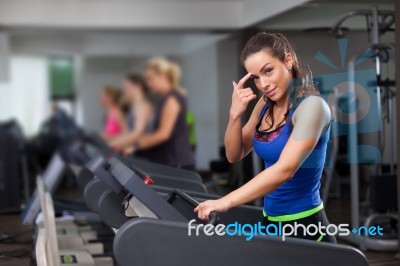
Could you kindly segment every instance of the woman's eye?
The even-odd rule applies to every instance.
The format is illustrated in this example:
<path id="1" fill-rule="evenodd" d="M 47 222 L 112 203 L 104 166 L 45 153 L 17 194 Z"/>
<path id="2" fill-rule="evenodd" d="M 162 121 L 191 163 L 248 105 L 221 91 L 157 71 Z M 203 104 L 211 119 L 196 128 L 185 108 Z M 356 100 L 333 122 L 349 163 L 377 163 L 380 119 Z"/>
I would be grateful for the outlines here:
<path id="1" fill-rule="evenodd" d="M 271 73 L 273 69 L 272 68 L 268 68 L 267 70 L 266 68 L 264 73 L 266 74 L 270 74 Z"/>

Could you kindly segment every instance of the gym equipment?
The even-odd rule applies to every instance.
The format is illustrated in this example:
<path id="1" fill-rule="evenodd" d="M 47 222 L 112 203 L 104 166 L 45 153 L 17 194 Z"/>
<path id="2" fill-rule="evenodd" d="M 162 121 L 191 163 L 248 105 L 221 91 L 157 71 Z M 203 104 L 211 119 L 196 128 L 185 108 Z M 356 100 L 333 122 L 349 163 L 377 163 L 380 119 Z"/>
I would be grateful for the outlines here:
<path id="1" fill-rule="evenodd" d="M 121 157 L 117 155 L 107 147 L 96 137 L 90 137 L 73 141 L 72 144 L 67 146 L 67 150 L 64 156 L 67 160 L 76 163 L 74 164 L 84 165 L 90 157 L 99 152 L 100 152 L 106 156 L 115 156 L 128 164 L 136 170 L 140 174 L 143 176 L 151 176 L 153 180 L 157 183 L 157 186 L 179 188 L 187 190 L 206 193 L 207 190 L 200 177 L 197 173 L 190 171 L 157 164 L 133 158 Z M 87 182 L 91 180 L 92 176 L 86 171 L 78 173 L 78 181 L 79 187 L 83 188 Z"/>
<path id="2" fill-rule="evenodd" d="M 12 142 L 15 146 L 15 141 L 17 145 L 16 150 L 18 154 L 18 167 L 22 170 L 18 173 L 22 175 L 23 187 L 23 192 L 24 198 L 27 202 L 30 196 L 29 185 L 28 159 L 27 146 L 23 131 L 21 127 L 16 120 L 11 120 L 5 123 L 2 123 L 1 130 L 5 130 L 9 135 L 10 138 L 12 138 Z M 15 149 L 15 147 L 7 147 L 7 143 L 6 146 L 2 146 L 5 151 L 10 151 L 11 149 Z M 10 157 L 12 156 L 7 156 Z"/>
<path id="3" fill-rule="evenodd" d="M 62 179 L 66 166 L 59 153 L 55 153 L 52 157 L 44 173 L 43 174 L 43 178 L 46 188 L 49 193 L 54 193 L 54 192 L 58 186 Z M 40 211 L 40 204 L 38 192 L 36 189 L 33 195 L 27 204 L 26 208 L 24 210 L 21 214 L 21 220 L 22 224 L 29 225 L 33 225 L 37 216 Z"/>
<path id="4" fill-rule="evenodd" d="M 46 189 L 50 194 L 54 194 L 59 185 L 63 178 L 65 172 L 67 168 L 66 164 L 62 158 L 60 153 L 56 152 L 52 157 L 47 167 L 42 176 Z M 29 225 L 33 225 L 35 222 L 35 220 L 40 211 L 40 205 L 38 192 L 36 189 L 28 202 L 20 217 L 22 224 Z M 89 222 L 96 222 L 100 221 L 99 216 L 90 212 L 83 210 L 78 211 L 74 211 L 74 216 L 79 217 Z"/>
<path id="5" fill-rule="evenodd" d="M 36 244 L 36 260 L 43 263 L 47 261 L 47 265 L 60 265 L 68 264 L 72 264 L 82 266 L 96 265 L 97 266 L 110 266 L 114 265 L 113 258 L 103 254 L 103 244 L 96 240 L 97 236 L 90 226 L 79 226 L 69 221 L 56 221 L 54 215 L 54 208 L 50 194 L 45 191 L 44 182 L 39 176 L 37 179 L 37 188 L 43 212 L 43 218 L 44 226 L 40 222 L 38 225 L 38 234 Z"/>
<path id="6" fill-rule="evenodd" d="M 338 21 L 333 28 L 333 32 L 341 38 L 344 34 L 339 30 L 344 21 L 351 17 L 358 16 L 364 16 L 367 22 L 369 37 L 371 44 L 371 53 L 370 57 L 375 60 L 376 66 L 377 83 L 376 98 L 378 113 L 382 113 L 381 104 L 381 87 L 388 87 L 388 85 L 393 85 L 393 82 L 386 82 L 389 84 L 383 84 L 381 77 L 381 62 L 387 60 L 389 54 L 390 46 L 380 43 L 380 35 L 391 30 L 394 23 L 394 11 L 378 10 L 377 7 L 373 7 L 369 10 L 360 10 L 352 11 L 342 16 Z M 359 194 L 359 170 L 358 159 L 360 158 L 358 150 L 357 112 L 349 112 L 348 142 L 349 146 L 350 170 L 351 200 L 351 226 L 354 228 L 359 228 L 361 224 Z M 344 237 L 345 240 L 358 245 L 363 250 L 393 251 L 398 249 L 398 239 L 384 239 L 374 238 L 367 236 L 354 235 Z M 356 63 L 362 58 L 366 56 L 364 52 L 353 57 L 348 64 L 349 74 L 349 94 L 356 95 L 355 78 L 355 69 Z M 375 213 L 366 218 L 364 226 L 368 226 L 372 224 L 377 217 L 385 217 L 397 220 L 397 216 L 392 213 L 384 214 L 377 214 Z M 392 119 L 392 90 L 386 89 L 386 100 L 388 111 L 388 119 Z M 390 168 L 394 175 L 394 163 L 392 160 Z M 382 134 L 379 139 L 381 148 L 383 147 Z M 381 174 L 379 166 L 376 173 Z M 392 158 L 394 161 L 394 152 L 391 153 Z M 375 184 L 372 181 L 371 185 Z"/>
<path id="7" fill-rule="evenodd" d="M 126 193 L 119 189 L 119 185 L 112 177 L 108 176 L 100 166 L 107 163 L 102 155 L 98 154 L 89 161 L 86 166 L 92 173 L 98 177 L 89 182 L 85 189 L 84 193 L 86 202 L 91 209 L 99 213 L 105 223 L 114 228 L 117 228 L 130 217 L 135 215 L 126 216 L 122 210 L 121 212 L 122 201 L 131 206 L 136 199 L 131 197 Z M 242 222 L 255 224 L 262 219 L 262 209 L 258 207 L 244 205 L 239 207 L 234 208 L 228 213 L 220 215 L 220 221 L 223 222 L 233 221 L 237 217 L 242 217 Z M 157 183 L 148 182 L 148 176 L 138 175 L 143 181 L 145 183 L 151 186 L 160 196 L 165 197 L 174 192 L 176 189 L 165 187 L 158 187 L 153 185 Z M 216 199 L 220 197 L 199 192 L 185 191 L 187 193 L 197 200 L 203 201 L 210 199 Z M 128 176 L 134 174 L 136 170 L 126 166 L 121 161 L 119 168 L 119 173 Z M 119 162 L 118 158 L 110 158 L 115 162 Z M 136 202 L 133 206 L 139 206 Z"/>
<path id="8" fill-rule="evenodd" d="M 93 175 L 86 169 L 81 167 L 95 154 L 101 152 L 108 156 L 115 154 L 97 137 L 87 136 L 82 133 L 65 139 L 58 152 L 53 155 L 43 175 L 44 182 L 47 190 L 52 194 L 56 191 L 64 175 L 67 165 L 71 168 L 73 172 L 78 173 L 77 178 L 79 187 L 83 189 L 89 181 L 93 179 Z M 183 170 L 135 159 L 123 158 L 123 160 L 135 165 L 137 171 L 145 175 L 149 175 L 139 169 L 137 165 L 147 170 L 152 168 L 151 174 L 154 181 L 161 187 L 177 187 L 188 191 L 207 192 L 206 187 L 201 183 L 201 179 L 198 174 L 191 171 Z M 28 203 L 25 209 L 21 215 L 22 224 L 33 224 L 40 208 L 36 190 Z M 62 206 L 67 206 L 78 210 L 74 211 L 75 216 L 83 217 L 89 222 L 96 222 L 100 220 L 98 216 L 84 210 L 79 206 L 63 203 Z"/>
<path id="9" fill-rule="evenodd" d="M 202 234 L 198 237 L 187 237 L 187 222 L 195 217 L 193 207 L 198 203 L 195 199 L 179 191 L 167 195 L 154 191 L 146 176 L 142 176 L 119 160 L 111 157 L 107 159 L 99 154 L 92 157 L 87 163 L 87 168 L 99 177 L 88 182 L 85 191 L 93 184 L 102 182 L 108 186 L 101 188 L 106 189 L 101 195 L 96 206 L 99 211 L 113 210 L 117 214 L 121 209 L 121 201 L 126 201 L 134 219 L 127 217 L 125 221 L 120 221 L 119 229 L 114 240 L 114 253 L 120 265 L 132 265 L 133 261 L 131 255 L 135 253 L 134 261 L 142 265 L 157 265 L 161 263 L 165 265 L 182 264 L 203 265 L 210 259 L 218 264 L 222 263 L 222 256 L 224 263 L 235 265 L 243 264 L 244 260 L 253 262 L 257 265 L 264 264 L 266 250 L 271 250 L 276 261 L 283 263 L 293 263 L 305 257 L 304 264 L 313 265 L 311 261 L 322 264 L 321 260 L 337 258 L 356 265 L 367 265 L 365 259 L 362 254 L 352 248 L 333 245 L 326 247 L 325 243 L 311 243 L 322 249 L 317 251 L 321 259 L 304 255 L 304 241 L 292 240 L 286 241 L 283 247 L 279 245 L 282 241 L 270 238 L 255 238 L 250 243 L 239 237 L 232 237 L 210 238 Z M 244 215 L 238 221 L 255 223 L 261 219 L 261 209 L 253 207 L 242 207 L 247 210 L 249 215 Z M 149 258 L 150 245 L 153 240 L 168 243 L 169 247 L 156 249 L 158 253 L 157 258 Z M 214 214 L 211 222 L 215 224 L 219 218 L 221 223 L 226 224 L 236 221 L 232 214 L 233 210 L 225 214 L 218 215 Z M 277 258 L 278 246 L 281 252 L 293 252 L 292 249 L 299 250 L 296 254 L 300 253 L 304 257 L 296 258 Z M 129 244 L 129 238 L 144 242 L 140 244 Z M 248 217 L 255 217 L 256 212 L 259 218 L 250 221 Z M 178 251 L 183 256 L 170 256 Z M 232 248 L 225 248 L 233 245 L 236 253 L 232 254 Z M 197 251 L 205 251 L 202 257 Z M 172 244 L 175 240 L 179 240 L 177 244 Z M 173 252 L 165 254 L 163 250 Z M 161 228 L 160 233 L 155 227 Z M 145 232 L 145 236 L 138 232 Z M 310 250 L 310 245 L 305 246 Z M 195 255 L 196 261 L 192 262 Z M 285 245 L 292 242 L 295 244 Z M 243 210 L 237 208 L 238 212 Z M 208 257 L 204 255 L 210 253 Z M 219 253 L 221 257 L 217 258 Z"/>
<path id="10" fill-rule="evenodd" d="M 125 223 L 119 230 L 114 241 L 114 254 L 119 265 L 128 265 L 132 263 L 140 265 L 192 265 L 196 266 L 207 265 L 275 265 L 305 265 L 309 266 L 318 265 L 369 265 L 361 252 L 347 246 L 331 245 L 324 243 L 314 243 L 310 241 L 293 239 L 283 241 L 272 237 L 255 237 L 248 243 L 241 237 L 231 237 L 207 236 L 202 233 L 198 236 L 188 236 L 187 223 L 172 222 L 163 220 L 154 220 L 138 218 Z M 179 252 L 179 256 L 171 255 Z"/>
<path id="11" fill-rule="evenodd" d="M 136 168 L 140 169 L 150 175 L 163 175 L 173 177 L 178 179 L 183 178 L 181 179 L 202 182 L 200 175 L 193 171 L 182 169 L 150 162 L 139 158 L 133 157 L 124 157 L 117 154 L 110 149 L 98 135 L 89 135 L 87 141 L 99 150 L 105 155 L 114 156 L 130 165 L 134 165 Z"/>
<path id="12" fill-rule="evenodd" d="M 323 171 L 323 175 L 321 179 L 321 195 L 324 205 L 327 206 L 328 198 L 333 194 L 336 196 L 340 196 L 340 183 L 338 180 L 334 180 L 334 177 L 338 177 L 335 170 L 339 147 L 338 132 L 338 124 L 335 122 L 337 117 L 338 99 L 338 89 L 334 88 L 332 92 L 329 92 L 331 96 L 329 104 L 333 121 L 331 121 L 330 135 L 330 139 L 328 143 L 326 163 Z M 333 193 L 331 191 L 333 181 L 336 181 L 336 193 Z M 321 91 L 322 94 L 327 93 L 322 91 Z"/>
<path id="13" fill-rule="evenodd" d="M 61 260 L 61 265 L 68 264 L 68 262 L 64 262 L 64 257 L 68 256 L 73 259 L 74 264 L 85 266 L 94 266 L 95 262 L 88 252 L 73 250 L 67 250 L 59 251 L 59 242 L 57 238 L 57 233 L 55 220 L 54 208 L 50 194 L 45 191 L 45 185 L 39 176 L 37 179 L 37 192 L 40 199 L 41 208 L 44 215 L 44 228 L 40 229 L 37 244 L 40 245 L 36 249 L 37 262 L 42 263 L 41 265 L 52 265 L 56 266 L 60 265 Z"/>
<path id="14" fill-rule="evenodd" d="M 104 183 L 101 178 L 91 180 L 85 189 L 85 201 L 94 211 L 98 212 L 103 222 L 113 228 L 118 228 L 128 220 L 136 216 L 140 216 L 140 213 L 148 213 L 145 209 L 138 210 L 138 206 L 141 206 L 136 199 L 131 197 L 122 191 L 117 193 Z M 240 216 L 243 223 L 254 224 L 258 223 L 262 218 L 262 209 L 258 207 L 244 205 L 239 207 L 234 208 L 228 213 L 220 214 L 220 223 L 227 223 L 231 221 Z M 204 201 L 210 199 L 218 199 L 219 196 L 195 192 L 188 192 L 196 201 Z M 166 198 L 176 189 L 155 187 L 152 184 L 151 186 L 161 197 Z M 121 171 L 126 175 L 130 175 L 133 171 L 130 169 L 124 167 Z M 136 212 L 129 212 L 130 207 L 136 208 Z M 103 178 L 108 184 L 107 178 L 103 177 Z M 95 157 L 94 160 L 98 160 Z"/>
<path id="15" fill-rule="evenodd" d="M 19 147 L 18 142 L 15 138 L 10 132 L 9 125 L 5 124 L 5 125 L 0 126 L 0 193 L 0 212 L 14 212 L 20 210 L 20 200 L 19 167 Z"/>
<path id="16" fill-rule="evenodd" d="M 131 207 L 134 211 L 141 209 L 141 214 L 145 209 L 148 215 L 141 215 L 124 223 L 117 232 L 114 241 L 114 255 L 119 265 L 184 265 L 242 265 L 246 264 L 257 265 L 265 265 L 266 261 L 272 265 L 333 265 L 342 264 L 359 266 L 368 264 L 363 254 L 354 248 L 345 246 L 326 243 L 318 243 L 310 241 L 297 239 L 289 239 L 282 241 L 276 238 L 255 236 L 250 242 L 239 236 L 207 236 L 200 230 L 199 236 L 188 236 L 188 221 L 196 218 L 193 209 L 198 201 L 178 190 L 165 198 L 158 194 L 139 176 L 120 161 L 115 158 L 108 159 L 98 154 L 89 163 L 97 166 L 96 176 L 108 185 L 117 194 L 123 191 L 130 198 L 135 200 Z M 224 214 L 211 213 L 210 223 L 215 224 Z M 203 222 L 195 220 L 198 224 Z"/>

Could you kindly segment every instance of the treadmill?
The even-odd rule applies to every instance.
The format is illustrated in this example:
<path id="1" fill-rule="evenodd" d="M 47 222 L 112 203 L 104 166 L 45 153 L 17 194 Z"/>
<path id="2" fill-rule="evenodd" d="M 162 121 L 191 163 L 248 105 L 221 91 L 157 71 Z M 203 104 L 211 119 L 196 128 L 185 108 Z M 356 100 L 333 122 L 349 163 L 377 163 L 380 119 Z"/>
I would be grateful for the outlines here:
<path id="1" fill-rule="evenodd" d="M 125 195 L 124 201 L 129 203 L 133 200 L 133 204 L 129 204 L 136 216 L 126 220 L 118 230 L 114 239 L 113 248 L 115 258 L 119 265 L 196 265 L 257 265 L 322 265 L 327 266 L 346 265 L 363 266 L 368 265 L 366 258 L 359 250 L 348 246 L 298 239 L 288 238 L 284 241 L 277 237 L 263 236 L 256 236 L 249 242 L 242 236 L 219 236 L 215 235 L 207 236 L 201 229 L 198 236 L 188 236 L 188 222 L 195 218 L 195 223 L 205 223 L 196 218 L 193 209 L 198 204 L 196 199 L 177 189 L 165 198 L 157 192 L 145 180 L 121 161 L 116 158 L 107 158 L 99 154 L 88 161 L 88 168 L 116 195 Z M 215 225 L 219 223 L 226 224 L 235 222 L 244 223 L 243 216 L 232 217 L 232 211 L 222 214 L 212 213 L 209 223 Z"/>
<path id="2" fill-rule="evenodd" d="M 113 151 L 106 146 L 97 136 L 91 136 L 81 133 L 66 138 L 60 146 L 58 150 L 52 157 L 43 175 L 44 182 L 47 190 L 52 194 L 56 191 L 63 178 L 68 166 L 77 177 L 78 186 L 83 190 L 88 182 L 93 179 L 93 175 L 84 166 L 87 161 L 95 154 L 101 152 L 108 156 L 115 155 Z M 146 170 L 151 170 L 153 180 L 156 181 L 160 191 L 169 191 L 173 188 L 177 187 L 187 191 L 207 193 L 207 190 L 198 174 L 194 172 L 170 167 L 134 159 L 122 159 L 130 164 L 143 166 Z M 54 202 L 56 210 L 65 210 L 72 211 L 75 217 L 79 217 L 89 222 L 99 222 L 99 217 L 88 210 L 83 201 L 73 201 L 57 198 Z M 39 198 L 35 190 L 21 216 L 21 220 L 23 224 L 33 224 L 40 210 Z M 136 167 L 136 170 L 143 175 L 149 175 L 142 171 Z"/>
<path id="3" fill-rule="evenodd" d="M 98 153 L 102 153 L 106 156 L 115 156 L 136 170 L 141 176 L 151 175 L 152 179 L 156 182 L 159 187 L 179 188 L 190 191 L 207 193 L 207 188 L 202 182 L 201 178 L 196 172 L 171 167 L 131 158 L 121 157 L 117 155 L 96 137 L 90 137 L 75 139 L 66 145 L 65 149 L 63 149 L 65 161 L 70 162 L 71 168 L 77 176 L 79 186 L 82 190 L 85 186 L 93 177 L 88 171 L 82 170 L 82 166 L 94 155 Z"/>

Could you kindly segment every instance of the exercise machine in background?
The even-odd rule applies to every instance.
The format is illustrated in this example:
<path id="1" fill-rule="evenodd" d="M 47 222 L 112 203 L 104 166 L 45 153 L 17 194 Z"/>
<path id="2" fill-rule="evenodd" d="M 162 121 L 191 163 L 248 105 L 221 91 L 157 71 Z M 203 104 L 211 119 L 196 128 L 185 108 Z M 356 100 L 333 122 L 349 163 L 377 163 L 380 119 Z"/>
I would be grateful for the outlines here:
<path id="1" fill-rule="evenodd" d="M 375 6 L 369 10 L 356 10 L 343 15 L 334 26 L 332 31 L 339 37 L 343 37 L 344 33 L 341 29 L 342 24 L 348 19 L 355 16 L 365 16 L 371 45 L 369 50 L 361 52 L 352 57 L 348 64 L 349 85 L 348 90 L 350 96 L 358 94 L 356 86 L 357 78 L 356 65 L 360 60 L 369 59 L 375 61 L 376 71 L 376 84 L 369 82 L 368 86 L 375 86 L 374 95 L 376 99 L 370 98 L 371 102 L 376 104 L 376 112 L 379 116 L 375 121 L 368 121 L 379 125 L 378 141 L 380 156 L 385 148 L 389 148 L 391 160 L 388 173 L 383 173 L 380 160 L 372 160 L 371 164 L 375 165 L 375 173 L 371 175 L 365 201 L 360 205 L 360 173 L 359 164 L 367 162 L 361 158 L 366 155 L 375 155 L 372 149 L 367 149 L 359 143 L 359 118 L 356 112 L 348 112 L 348 160 L 350 164 L 351 210 L 351 228 L 368 227 L 385 221 L 389 237 L 379 238 L 378 236 L 371 237 L 364 235 L 351 235 L 343 239 L 359 246 L 363 250 L 393 251 L 398 249 L 396 225 L 398 221 L 396 212 L 397 208 L 396 203 L 396 179 L 394 159 L 394 146 L 384 147 L 382 124 L 386 120 L 389 130 L 390 141 L 394 143 L 393 107 L 394 87 L 395 81 L 382 78 L 382 64 L 387 63 L 394 52 L 394 48 L 389 44 L 380 43 L 380 36 L 385 33 L 394 30 L 394 11 L 379 10 Z M 361 207 L 367 209 L 365 217 L 361 215 Z M 351 105 L 352 97 L 349 97 L 348 105 Z M 383 112 L 384 117 L 380 116 Z M 391 238 L 390 233 L 394 234 Z"/>

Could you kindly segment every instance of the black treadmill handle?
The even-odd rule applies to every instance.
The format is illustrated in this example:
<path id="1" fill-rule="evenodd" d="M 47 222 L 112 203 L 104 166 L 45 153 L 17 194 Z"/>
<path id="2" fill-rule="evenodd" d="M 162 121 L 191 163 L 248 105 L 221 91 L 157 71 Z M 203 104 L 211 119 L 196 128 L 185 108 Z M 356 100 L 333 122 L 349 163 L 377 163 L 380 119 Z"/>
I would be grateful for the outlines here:
<path id="1" fill-rule="evenodd" d="M 167 197 L 167 201 L 171 203 L 176 196 L 180 197 L 182 199 L 191 205 L 195 208 L 196 207 L 199 205 L 199 202 L 184 192 L 178 189 L 176 189 Z M 208 224 L 217 225 L 219 221 L 219 213 L 215 211 L 211 211 L 209 215 L 209 219 L 207 223 Z"/>
<path id="2" fill-rule="evenodd" d="M 215 226 L 218 224 L 219 220 L 219 214 L 215 211 L 211 211 L 209 215 L 208 225 L 209 224 L 211 224 Z"/>
<path id="3" fill-rule="evenodd" d="M 184 192 L 179 189 L 175 189 L 172 193 L 172 197 L 171 201 L 175 196 L 178 196 L 185 201 L 194 207 L 197 207 L 199 204 L 199 202 Z"/>

